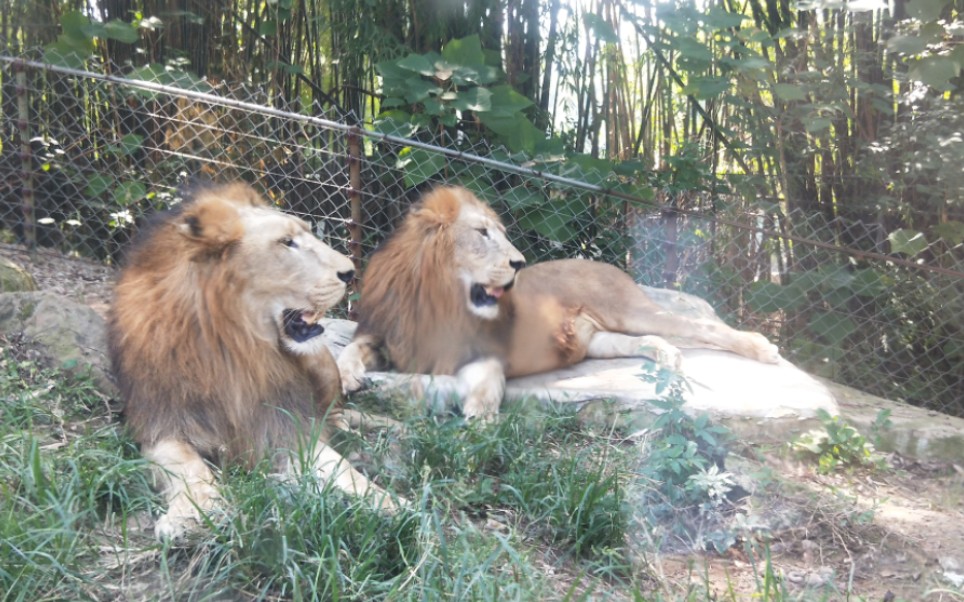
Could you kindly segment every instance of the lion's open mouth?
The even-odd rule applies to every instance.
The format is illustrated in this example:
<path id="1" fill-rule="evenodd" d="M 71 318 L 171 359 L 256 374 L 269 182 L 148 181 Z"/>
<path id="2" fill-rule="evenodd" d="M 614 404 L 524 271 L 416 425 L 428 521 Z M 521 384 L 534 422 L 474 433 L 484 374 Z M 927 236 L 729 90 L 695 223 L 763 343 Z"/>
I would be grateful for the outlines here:
<path id="1" fill-rule="evenodd" d="M 285 309 L 283 311 L 282 320 L 285 334 L 291 339 L 298 343 L 302 343 L 323 333 L 325 328 L 319 323 L 322 313 L 320 312 Z"/>
<path id="2" fill-rule="evenodd" d="M 499 298 L 513 286 L 514 280 L 503 286 L 487 286 L 477 283 L 472 285 L 470 289 L 470 300 L 472 304 L 478 307 L 484 307 L 494 305 L 498 303 Z"/>

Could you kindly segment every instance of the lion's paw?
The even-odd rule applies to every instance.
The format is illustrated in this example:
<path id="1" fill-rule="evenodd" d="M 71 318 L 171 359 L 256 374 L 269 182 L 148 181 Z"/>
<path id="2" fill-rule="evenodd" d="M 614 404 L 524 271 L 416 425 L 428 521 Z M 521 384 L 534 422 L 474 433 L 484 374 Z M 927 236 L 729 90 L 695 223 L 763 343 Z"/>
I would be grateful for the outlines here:
<path id="1" fill-rule="evenodd" d="M 757 333 L 748 333 L 749 351 L 746 355 L 763 363 L 774 364 L 778 363 L 781 358 L 778 347 L 770 342 L 764 335 Z"/>
<path id="2" fill-rule="evenodd" d="M 367 383 L 366 368 L 361 358 L 356 354 L 347 354 L 343 353 L 337 360 L 338 371 L 340 375 L 342 391 L 345 395 L 363 389 Z"/>
<path id="3" fill-rule="evenodd" d="M 183 539 L 188 532 L 196 530 L 200 524 L 200 515 L 196 512 L 188 514 L 168 512 L 157 519 L 154 528 L 155 537 L 159 540 L 166 541 L 174 541 Z"/>
<path id="4" fill-rule="evenodd" d="M 653 359 L 660 367 L 677 372 L 681 370 L 683 362 L 683 355 L 680 349 L 662 338 L 657 336 L 651 335 L 640 337 L 640 347 L 644 355 Z"/>

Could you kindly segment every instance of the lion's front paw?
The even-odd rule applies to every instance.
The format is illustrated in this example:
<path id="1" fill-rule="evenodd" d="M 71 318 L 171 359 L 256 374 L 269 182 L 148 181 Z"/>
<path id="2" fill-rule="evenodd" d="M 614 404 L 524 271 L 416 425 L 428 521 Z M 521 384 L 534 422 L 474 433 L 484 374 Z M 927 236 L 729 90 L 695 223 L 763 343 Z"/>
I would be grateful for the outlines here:
<path id="1" fill-rule="evenodd" d="M 220 498 L 217 489 L 209 483 L 195 483 L 186 491 L 182 491 L 169 501 L 168 511 L 157 520 L 154 527 L 155 535 L 159 540 L 176 540 L 181 539 L 188 533 L 197 529 L 202 523 L 202 512 L 209 512 L 217 508 Z"/>
<path id="2" fill-rule="evenodd" d="M 764 363 L 774 364 L 778 363 L 781 357 L 777 346 L 771 343 L 764 335 L 757 333 L 747 333 L 747 352 L 743 355 Z"/>
<path id="3" fill-rule="evenodd" d="M 645 356 L 650 357 L 662 368 L 677 372 L 681 370 L 683 361 L 683 355 L 679 348 L 660 337 L 651 335 L 640 337 L 640 348 Z"/>
<path id="4" fill-rule="evenodd" d="M 361 358 L 355 354 L 346 354 L 344 352 L 337 362 L 338 370 L 340 375 L 342 391 L 345 395 L 359 390 L 365 387 L 367 379 L 366 374 L 366 368 Z"/>
<path id="5" fill-rule="evenodd" d="M 200 521 L 200 516 L 196 512 L 191 515 L 176 514 L 169 512 L 156 519 L 154 529 L 155 537 L 159 540 L 173 541 L 183 539 L 185 534 L 198 528 Z"/>
<path id="6" fill-rule="evenodd" d="M 479 419 L 485 421 L 492 421 L 498 413 L 505 388 L 505 375 L 501 364 L 497 359 L 489 358 L 470 363 L 460 369 L 457 375 L 461 387 L 464 392 L 464 402 L 462 408 L 463 416 L 467 419 Z"/>

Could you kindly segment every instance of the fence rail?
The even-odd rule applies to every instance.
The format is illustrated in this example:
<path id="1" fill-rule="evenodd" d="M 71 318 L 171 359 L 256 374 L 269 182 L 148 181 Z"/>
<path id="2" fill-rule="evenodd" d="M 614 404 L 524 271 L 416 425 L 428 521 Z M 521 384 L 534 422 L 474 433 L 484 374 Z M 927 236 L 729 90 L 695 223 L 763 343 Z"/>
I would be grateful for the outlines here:
<path id="1" fill-rule="evenodd" d="M 704 192 L 657 190 L 654 198 L 642 198 L 619 186 L 619 178 L 574 165 L 547 162 L 535 167 L 479 140 L 418 132 L 411 138 L 320 107 L 308 107 L 241 86 L 217 86 L 175 73 L 154 73 L 158 82 L 86 71 L 0 56 L 0 92 L 4 118 L 0 128 L 0 235 L 6 241 L 37 245 L 115 263 L 143 214 L 177 203 L 177 186 L 198 176 L 218 180 L 243 179 L 261 189 L 280 207 L 303 216 L 330 245 L 352 255 L 359 267 L 425 187 L 441 182 L 465 185 L 490 202 L 504 216 L 514 242 L 532 260 L 579 255 L 620 264 L 647 285 L 678 287 L 705 297 L 732 324 L 768 332 L 791 360 L 816 373 L 871 392 L 964 416 L 964 245 L 954 240 L 925 241 L 909 232 L 896 238 L 879 222 L 781 211 L 778 202 L 753 206 L 738 198 Z"/>

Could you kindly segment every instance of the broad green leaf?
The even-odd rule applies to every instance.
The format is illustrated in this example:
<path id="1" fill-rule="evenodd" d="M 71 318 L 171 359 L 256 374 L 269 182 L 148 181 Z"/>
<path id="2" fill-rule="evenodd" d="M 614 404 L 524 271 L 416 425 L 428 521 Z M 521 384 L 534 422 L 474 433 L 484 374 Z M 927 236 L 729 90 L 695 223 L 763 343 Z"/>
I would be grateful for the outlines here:
<path id="1" fill-rule="evenodd" d="M 512 212 L 522 211 L 534 207 L 538 207 L 546 202 L 546 195 L 540 190 L 522 186 L 516 186 L 501 194 L 500 197 Z"/>
<path id="2" fill-rule="evenodd" d="M 684 89 L 684 93 L 692 96 L 697 99 L 709 99 L 718 96 L 730 88 L 730 80 L 726 78 L 696 77 L 690 79 L 688 83 Z"/>
<path id="3" fill-rule="evenodd" d="M 906 5 L 906 9 L 909 15 L 923 22 L 936 21 L 940 16 L 944 8 L 950 3 L 949 0 L 909 0 Z"/>
<path id="4" fill-rule="evenodd" d="M 404 90 L 404 98 L 409 104 L 414 104 L 425 101 L 432 94 L 437 95 L 443 92 L 442 88 L 427 80 L 420 77 L 413 77 L 405 81 Z"/>
<path id="5" fill-rule="evenodd" d="M 832 125 L 832 121 L 830 118 L 822 117 L 810 117 L 803 120 L 805 130 L 809 133 L 814 133 L 822 131 L 828 128 Z"/>
<path id="6" fill-rule="evenodd" d="M 131 133 L 124 136 L 121 139 L 116 145 L 112 145 L 112 150 L 122 156 L 129 156 L 141 148 L 143 137 L 139 135 Z"/>
<path id="7" fill-rule="evenodd" d="M 712 5 L 705 15 L 706 25 L 715 30 L 727 29 L 740 26 L 744 20 L 750 20 L 750 17 L 735 13 L 730 12 L 716 5 Z"/>
<path id="8" fill-rule="evenodd" d="M 856 324 L 847 316 L 840 313 L 828 311 L 818 311 L 813 314 L 808 323 L 808 327 L 811 333 L 834 346 L 840 346 L 850 334 L 856 330 Z"/>
<path id="9" fill-rule="evenodd" d="M 114 184 L 115 178 L 99 174 L 96 174 L 89 177 L 85 191 L 86 196 L 91 197 L 96 197 L 101 195 L 111 188 Z"/>
<path id="10" fill-rule="evenodd" d="M 551 204 L 546 205 L 525 210 L 519 219 L 519 226 L 524 230 L 534 231 L 551 240 L 562 243 L 567 242 L 575 238 L 577 233 L 573 225 L 573 213 L 565 207 L 556 207 Z"/>
<path id="11" fill-rule="evenodd" d="M 443 48 L 441 54 L 444 59 L 452 64 L 470 66 L 481 66 L 485 65 L 485 59 L 479 36 L 474 34 L 461 39 L 450 40 Z"/>
<path id="12" fill-rule="evenodd" d="M 534 151 L 537 140 L 544 138 L 544 133 L 539 130 L 520 113 L 507 117 L 503 117 L 482 112 L 477 115 L 483 124 L 497 134 L 502 142 L 513 152 L 524 152 L 531 155 Z"/>
<path id="13" fill-rule="evenodd" d="M 433 62 L 429 60 L 426 56 L 417 54 L 409 54 L 409 55 L 394 62 L 397 66 L 430 78 L 435 74 L 435 70 Z"/>
<path id="14" fill-rule="evenodd" d="M 906 229 L 899 229 L 890 233 L 888 236 L 892 253 L 902 253 L 912 257 L 926 249 L 929 243 L 922 232 Z"/>
<path id="15" fill-rule="evenodd" d="M 491 108 L 491 91 L 485 88 L 475 87 L 459 92 L 456 98 L 451 102 L 451 106 L 456 109 L 463 111 L 468 110 L 477 112 L 482 111 L 489 111 Z"/>
<path id="16" fill-rule="evenodd" d="M 516 91 L 510 85 L 499 85 L 489 89 L 491 93 L 489 111 L 492 116 L 499 116 L 510 117 L 532 105 L 532 101 Z"/>
<path id="17" fill-rule="evenodd" d="M 692 38 L 686 37 L 680 37 L 675 42 L 675 49 L 679 52 L 681 57 L 697 61 L 709 63 L 713 59 L 712 52 L 705 45 Z"/>
<path id="18" fill-rule="evenodd" d="M 954 246 L 964 242 L 964 222 L 954 221 L 949 221 L 936 225 L 933 229 L 935 234 L 943 240 L 947 245 Z"/>
<path id="19" fill-rule="evenodd" d="M 806 87 L 794 84 L 780 83 L 772 85 L 772 88 L 774 95 L 785 101 L 802 101 L 808 98 L 807 89 Z"/>
<path id="20" fill-rule="evenodd" d="M 113 201 L 120 206 L 128 206 L 146 197 L 147 191 L 144 185 L 139 182 L 134 181 L 132 182 L 123 182 L 114 190 L 113 197 Z"/>
<path id="21" fill-rule="evenodd" d="M 594 33 L 599 40 L 607 44 L 617 44 L 620 40 L 611 24 L 598 15 L 586 12 L 583 16 L 586 27 Z"/>
<path id="22" fill-rule="evenodd" d="M 747 291 L 746 301 L 750 308 L 757 312 L 768 313 L 801 307 L 808 300 L 794 288 L 767 281 L 759 281 L 753 283 Z"/>
<path id="23" fill-rule="evenodd" d="M 415 187 L 425 182 L 440 172 L 446 165 L 445 157 L 437 153 L 433 153 L 420 149 L 405 148 L 400 154 L 395 167 L 403 170 L 406 186 Z"/>
<path id="24" fill-rule="evenodd" d="M 884 274 L 873 268 L 862 268 L 854 271 L 851 286 L 852 292 L 856 295 L 867 297 L 876 297 L 884 293 L 888 288 Z"/>
<path id="25" fill-rule="evenodd" d="M 893 37 L 887 41 L 887 48 L 892 52 L 906 56 L 914 56 L 919 54 L 927 48 L 929 41 L 926 39 L 916 35 L 903 35 Z"/>
<path id="26" fill-rule="evenodd" d="M 912 79 L 920 82 L 939 91 L 950 91 L 955 88 L 949 81 L 957 76 L 962 66 L 952 58 L 943 56 L 927 56 L 911 62 L 908 76 Z"/>
<path id="27" fill-rule="evenodd" d="M 141 39 L 136 27 L 131 24 L 122 21 L 118 19 L 114 19 L 104 24 L 103 28 L 104 36 L 111 39 L 130 44 L 135 43 Z"/>

